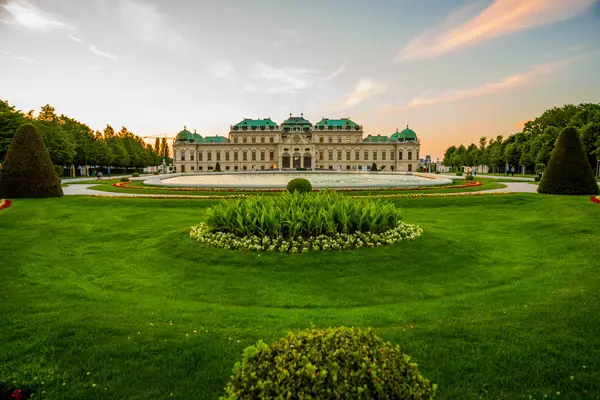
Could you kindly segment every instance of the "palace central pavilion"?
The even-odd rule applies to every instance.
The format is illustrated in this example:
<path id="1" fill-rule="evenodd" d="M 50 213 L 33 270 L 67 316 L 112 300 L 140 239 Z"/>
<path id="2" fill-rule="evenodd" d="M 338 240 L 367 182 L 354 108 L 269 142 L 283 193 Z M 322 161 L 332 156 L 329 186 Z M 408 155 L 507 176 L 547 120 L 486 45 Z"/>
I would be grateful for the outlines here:
<path id="1" fill-rule="evenodd" d="M 280 126 L 269 118 L 261 119 L 245 119 L 230 128 L 229 136 L 202 136 L 196 132 L 192 133 L 185 129 L 178 133 L 173 143 L 174 165 L 177 172 L 202 172 L 215 170 L 217 162 L 222 171 L 242 171 L 275 169 L 340 170 L 370 170 L 372 164 L 376 164 L 378 170 L 408 172 L 415 170 L 418 166 L 420 144 L 415 132 L 407 127 L 399 133 L 397 129 L 390 137 L 380 135 L 363 137 L 363 127 L 348 118 L 336 119 L 323 118 L 314 125 L 303 116 L 295 117 L 291 115 Z"/>

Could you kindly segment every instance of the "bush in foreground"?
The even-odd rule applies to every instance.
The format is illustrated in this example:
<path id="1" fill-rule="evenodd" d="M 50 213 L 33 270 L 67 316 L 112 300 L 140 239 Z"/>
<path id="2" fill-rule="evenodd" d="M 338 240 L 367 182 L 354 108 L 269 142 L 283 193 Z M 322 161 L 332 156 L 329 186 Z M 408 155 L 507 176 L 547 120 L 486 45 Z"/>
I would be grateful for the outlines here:
<path id="1" fill-rule="evenodd" d="M 474 180 L 474 176 L 472 175 L 467 175 L 466 177 L 465 175 L 465 180 L 468 181 L 472 181 Z"/>
<path id="2" fill-rule="evenodd" d="M 140 174 L 138 173 L 134 173 L 133 172 L 132 177 L 140 177 Z"/>
<path id="3" fill-rule="evenodd" d="M 129 178 L 125 177 L 121 177 L 120 180 L 120 182 L 129 182 Z"/>
<path id="4" fill-rule="evenodd" d="M 287 185 L 287 191 L 292 194 L 297 191 L 301 193 L 307 193 L 312 191 L 312 187 L 311 183 L 307 179 L 301 178 L 296 178 L 291 180 L 290 180 Z"/>
<path id="5" fill-rule="evenodd" d="M 462 171 L 458 171 L 457 173 L 456 171 L 456 176 L 462 176 L 463 174 L 463 172 Z"/>
<path id="6" fill-rule="evenodd" d="M 396 346 L 382 340 L 370 330 L 342 327 L 322 330 L 313 329 L 290 334 L 270 346 L 261 341 L 245 349 L 242 361 L 235 364 L 232 375 L 225 389 L 224 400 L 261 398 L 338 399 L 434 399 L 437 387 L 421 375 L 416 364 Z"/>
<path id="7" fill-rule="evenodd" d="M 568 127 L 562 131 L 557 141 L 546 169 L 538 187 L 538 192 L 548 194 L 579 195 L 591 195 L 599 193 L 599 188 L 594 176 L 594 174 L 583 148 L 579 135 L 576 129 L 572 127 Z"/>
<path id="8" fill-rule="evenodd" d="M 6 155 L 2 171 L 0 175 L 0 198 L 27 198 L 60 197 L 63 193 L 60 182 L 47 149 L 41 136 L 33 124 L 23 124 L 17 131 L 11 142 Z"/>

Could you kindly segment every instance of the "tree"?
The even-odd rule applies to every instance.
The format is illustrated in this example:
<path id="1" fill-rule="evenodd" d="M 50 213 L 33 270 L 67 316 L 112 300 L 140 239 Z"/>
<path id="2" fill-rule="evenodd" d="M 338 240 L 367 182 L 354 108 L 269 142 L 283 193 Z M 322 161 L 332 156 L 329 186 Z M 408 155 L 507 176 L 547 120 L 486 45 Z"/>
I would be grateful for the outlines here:
<path id="1" fill-rule="evenodd" d="M 71 136 L 62 129 L 62 127 L 57 120 L 52 121 L 46 120 L 36 120 L 35 124 L 43 138 L 52 160 L 55 165 L 68 166 L 72 165 L 74 160 L 76 144 Z"/>
<path id="2" fill-rule="evenodd" d="M 9 198 L 24 198 L 61 197 L 63 193 L 60 182 L 54 168 L 48 151 L 41 136 L 38 132 L 35 125 L 27 123 L 19 127 L 9 147 L 3 169 L 0 175 L 0 197 Z"/>
<path id="3" fill-rule="evenodd" d="M 220 164 L 221 163 L 217 162 L 215 167 L 214 172 L 221 172 Z"/>
<path id="4" fill-rule="evenodd" d="M 161 145 L 161 149 L 160 154 L 163 159 L 164 159 L 166 163 L 169 157 L 169 149 L 168 145 L 167 140 L 166 138 L 162 138 Z"/>
<path id="5" fill-rule="evenodd" d="M 564 129 L 559 137 L 552 155 L 538 188 L 538 193 L 573 195 L 591 195 L 599 193 L 598 185 L 595 179 L 594 174 L 585 154 L 578 131 L 574 127 L 569 127 Z"/>
<path id="6" fill-rule="evenodd" d="M 21 111 L 15 110 L 15 106 L 10 106 L 8 102 L 0 100 L 0 163 L 2 163 L 6 155 L 6 153 L 13 137 L 18 128 L 24 123 L 25 117 Z"/>
<path id="7" fill-rule="evenodd" d="M 161 145 L 160 138 L 157 137 L 155 140 L 154 148 L 154 152 L 157 154 L 161 154 Z"/>

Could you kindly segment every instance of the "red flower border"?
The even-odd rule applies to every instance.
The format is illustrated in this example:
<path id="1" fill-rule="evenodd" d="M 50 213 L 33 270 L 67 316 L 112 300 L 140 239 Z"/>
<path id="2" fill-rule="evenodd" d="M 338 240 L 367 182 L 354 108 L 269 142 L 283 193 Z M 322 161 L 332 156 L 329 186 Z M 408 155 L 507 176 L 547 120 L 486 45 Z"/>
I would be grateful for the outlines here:
<path id="1" fill-rule="evenodd" d="M 1 199 L 0 206 L 0 210 L 5 209 L 11 206 L 12 205 L 12 201 L 10 200 Z"/>
<path id="2" fill-rule="evenodd" d="M 128 189 L 155 190 L 181 191 L 234 192 L 283 192 L 287 190 L 285 188 L 269 189 L 264 189 L 258 188 L 254 189 L 234 188 L 192 188 L 170 187 L 148 186 L 129 186 L 130 182 L 118 182 L 111 185 L 114 187 Z M 336 191 L 406 191 L 421 190 L 444 189 L 453 189 L 475 187 L 483 185 L 483 182 L 472 182 L 462 185 L 432 186 L 418 187 L 414 187 L 364 188 L 346 188 L 336 189 Z M 313 189 L 313 191 L 318 191 L 321 189 Z"/>
<path id="3" fill-rule="evenodd" d="M 600 204 L 600 196 L 591 196 L 590 199 L 593 203 L 595 203 Z"/>

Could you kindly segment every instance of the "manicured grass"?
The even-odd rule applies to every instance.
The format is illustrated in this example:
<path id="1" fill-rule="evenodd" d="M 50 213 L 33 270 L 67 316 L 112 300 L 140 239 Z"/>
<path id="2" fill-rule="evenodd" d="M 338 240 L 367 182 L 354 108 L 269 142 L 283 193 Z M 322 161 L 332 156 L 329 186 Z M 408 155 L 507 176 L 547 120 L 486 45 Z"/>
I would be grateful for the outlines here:
<path id="1" fill-rule="evenodd" d="M 139 194 L 183 195 L 187 196 L 200 195 L 222 196 L 236 194 L 252 194 L 252 192 L 246 191 L 201 191 L 191 190 L 185 191 L 167 190 L 158 188 L 151 186 L 145 186 L 142 181 L 131 181 L 128 186 L 143 186 L 148 189 L 142 189 L 122 188 L 111 186 L 119 180 L 114 180 L 101 183 L 95 186 L 90 187 L 90 189 L 111 192 Z M 492 179 L 476 179 L 484 184 L 481 186 L 462 188 L 430 189 L 394 191 L 395 190 L 353 191 L 341 192 L 350 195 L 379 195 L 383 194 L 438 193 L 468 192 L 495 189 L 506 187 L 503 184 Z M 467 184 L 465 180 L 453 180 L 452 185 L 458 186 Z M 279 192 L 261 192 L 267 195 L 277 195 Z M 99 183 L 97 181 L 88 183 Z"/>
<path id="2" fill-rule="evenodd" d="M 260 338 L 271 343 L 291 329 L 337 326 L 373 326 L 378 334 L 400 346 L 417 361 L 423 374 L 439 385 L 441 399 L 499 399 L 544 398 L 591 399 L 600 394 L 600 277 L 598 267 L 600 243 L 600 208 L 586 197 L 523 195 L 477 197 L 397 199 L 407 222 L 419 224 L 425 232 L 417 241 L 377 248 L 334 253 L 288 254 L 243 253 L 204 247 L 186 237 L 188 228 L 202 220 L 203 210 L 214 201 L 65 197 L 57 199 L 15 201 L 10 208 L 0 211 L 0 281 L 4 283 L 0 295 L 0 383 L 24 380 L 53 399 L 165 399 L 217 399 L 242 349 Z"/>

